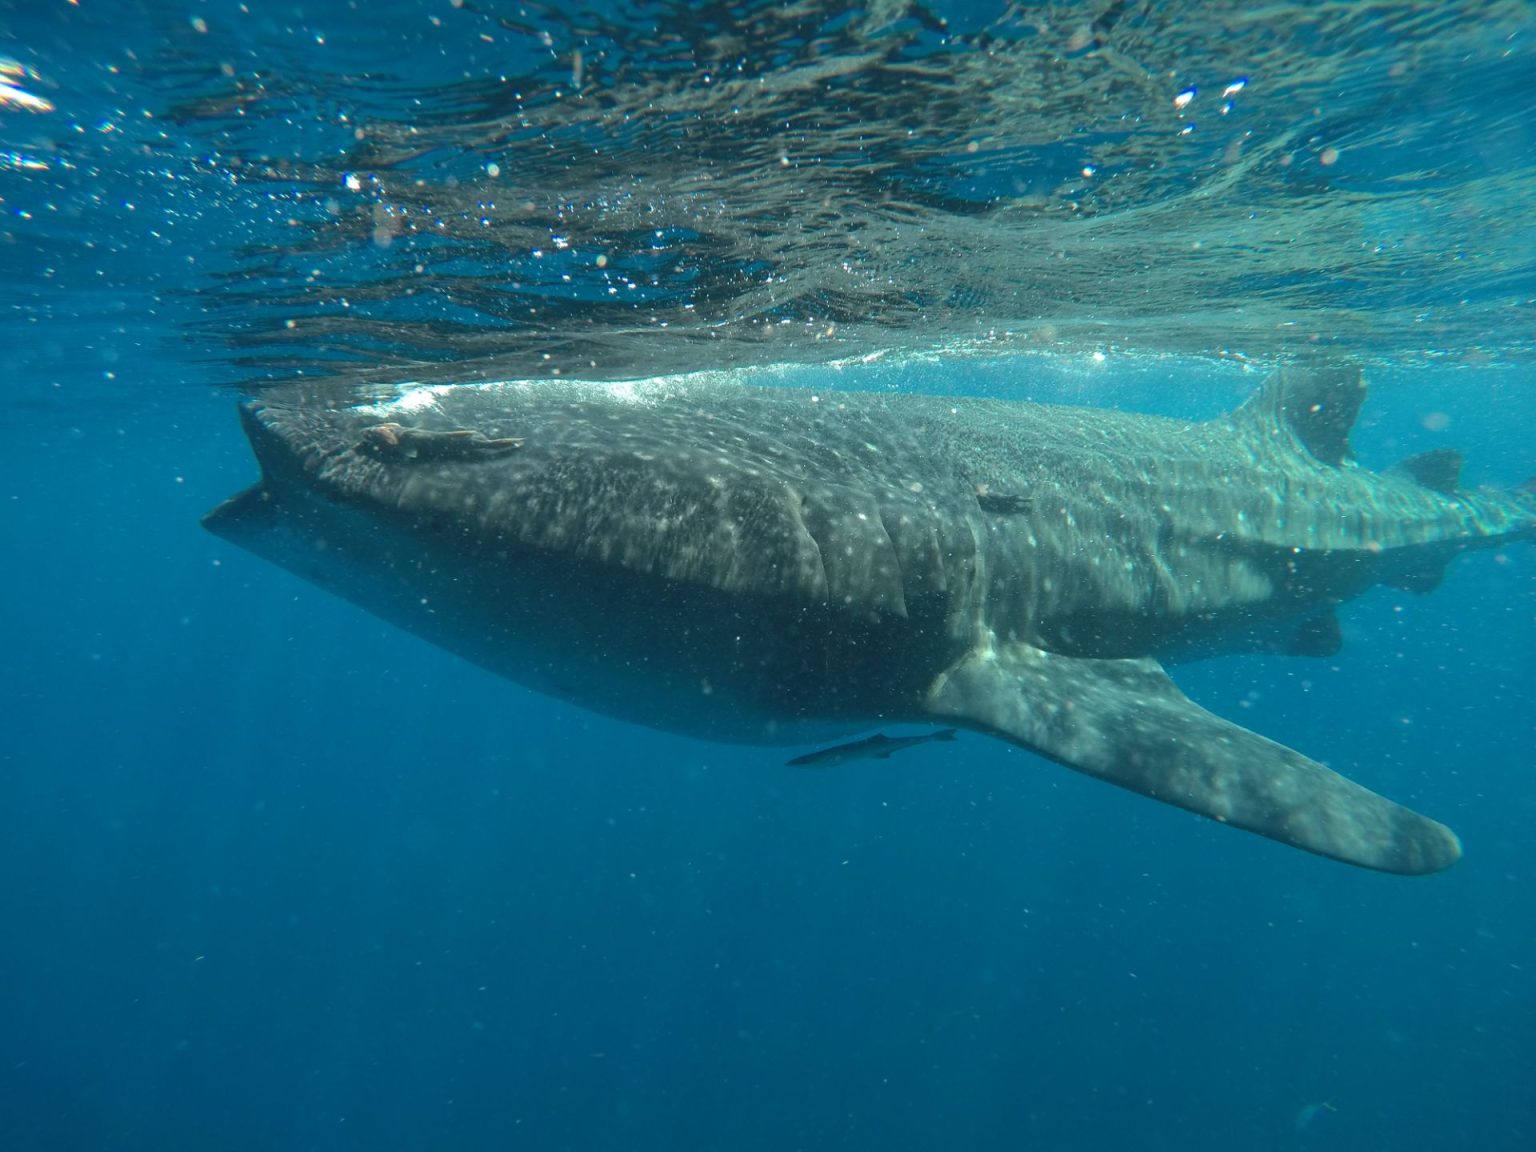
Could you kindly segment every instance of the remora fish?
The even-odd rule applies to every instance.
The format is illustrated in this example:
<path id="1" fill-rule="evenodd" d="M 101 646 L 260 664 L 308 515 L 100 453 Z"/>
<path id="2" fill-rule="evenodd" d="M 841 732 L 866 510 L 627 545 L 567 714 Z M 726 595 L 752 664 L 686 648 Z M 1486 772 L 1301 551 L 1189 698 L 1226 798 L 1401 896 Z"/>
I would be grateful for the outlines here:
<path id="1" fill-rule="evenodd" d="M 897 752 L 929 742 L 953 742 L 956 737 L 956 729 L 949 728 L 917 736 L 905 737 L 891 737 L 878 733 L 865 739 L 822 749 L 796 757 L 786 762 L 788 766 L 830 767 L 866 758 L 885 760 Z"/>
<path id="2" fill-rule="evenodd" d="M 1207 422 L 970 398 L 755 388 L 724 372 L 617 384 L 547 381 L 417 388 L 368 404 L 312 384 L 270 390 L 241 408 L 262 480 L 206 517 L 208 528 L 415 633 L 513 680 L 624 719 L 703 738 L 764 744 L 836 739 L 883 722 L 949 722 L 993 735 L 1128 789 L 1341 861 L 1398 873 L 1433 873 L 1459 858 L 1458 839 L 1447 829 L 1188 701 L 1164 671 L 1158 657 L 1269 648 L 1287 633 L 1294 651 L 1316 654 L 1337 645 L 1333 607 L 1378 583 L 1427 590 L 1453 554 L 1536 534 L 1536 497 L 1461 490 L 1444 454 L 1378 475 L 1353 464 L 1347 438 L 1365 394 L 1357 369 L 1283 369 L 1233 414 Z"/>

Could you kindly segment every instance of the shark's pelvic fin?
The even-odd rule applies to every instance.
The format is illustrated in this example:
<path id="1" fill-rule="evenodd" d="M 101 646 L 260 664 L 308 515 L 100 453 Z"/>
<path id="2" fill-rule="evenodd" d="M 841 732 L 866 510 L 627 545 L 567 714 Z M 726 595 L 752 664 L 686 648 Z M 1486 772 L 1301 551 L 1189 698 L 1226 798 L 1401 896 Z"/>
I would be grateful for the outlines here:
<path id="1" fill-rule="evenodd" d="M 1290 639 L 1281 650 L 1289 655 L 1320 658 L 1334 655 L 1342 648 L 1342 632 L 1337 613 L 1330 608 L 1300 623 Z"/>
<path id="2" fill-rule="evenodd" d="M 1460 843 L 1449 829 L 1367 790 L 1298 753 L 1205 711 L 1184 696 L 1155 660 L 1086 659 L 1056 655 L 1020 642 L 973 650 L 934 681 L 925 699 L 930 716 L 962 720 L 1080 771 L 1183 808 L 1337 860 L 1393 873 L 1420 874 L 1444 869 L 1460 858 Z"/>
<path id="3" fill-rule="evenodd" d="M 1348 439 L 1367 394 L 1359 366 L 1315 366 L 1295 365 L 1279 369 L 1269 377 L 1257 392 L 1231 415 L 1236 424 L 1253 428 L 1263 436 L 1290 435 L 1299 446 L 1324 463 L 1338 466 L 1354 456 Z"/>

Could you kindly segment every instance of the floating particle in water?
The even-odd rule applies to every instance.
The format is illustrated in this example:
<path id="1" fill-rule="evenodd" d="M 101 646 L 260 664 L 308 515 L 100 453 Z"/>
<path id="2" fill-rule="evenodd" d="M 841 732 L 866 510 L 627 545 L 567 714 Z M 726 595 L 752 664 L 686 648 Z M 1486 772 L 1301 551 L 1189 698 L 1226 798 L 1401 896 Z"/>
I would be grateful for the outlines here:
<path id="1" fill-rule="evenodd" d="M 1301 1132 L 1309 1130 L 1319 1116 L 1325 1113 L 1332 1113 L 1338 1110 L 1331 1102 L 1325 1101 L 1305 1104 L 1298 1110 L 1294 1119 L 1294 1127 L 1296 1131 Z"/>

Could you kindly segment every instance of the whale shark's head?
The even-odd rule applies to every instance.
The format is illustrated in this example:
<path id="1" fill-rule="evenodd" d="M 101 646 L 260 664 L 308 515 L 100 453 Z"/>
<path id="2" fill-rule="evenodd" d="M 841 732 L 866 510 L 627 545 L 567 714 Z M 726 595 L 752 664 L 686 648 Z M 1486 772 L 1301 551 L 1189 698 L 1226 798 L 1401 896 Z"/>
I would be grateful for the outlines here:
<path id="1" fill-rule="evenodd" d="M 744 441 L 740 423 L 671 395 L 665 404 L 650 404 L 633 386 L 555 383 L 439 387 L 350 403 L 290 389 L 246 403 L 241 416 L 262 471 L 262 481 L 210 512 L 204 522 L 213 533 L 509 678 L 609 713 L 720 739 L 777 742 L 805 738 L 804 721 L 893 712 L 892 701 L 917 702 L 933 664 L 954 642 L 944 628 L 945 597 L 912 593 L 922 563 L 900 564 L 881 508 L 872 495 L 827 483 L 805 488 L 792 453 L 780 450 L 771 425 Z M 837 722 L 816 737 L 848 731 Z"/>

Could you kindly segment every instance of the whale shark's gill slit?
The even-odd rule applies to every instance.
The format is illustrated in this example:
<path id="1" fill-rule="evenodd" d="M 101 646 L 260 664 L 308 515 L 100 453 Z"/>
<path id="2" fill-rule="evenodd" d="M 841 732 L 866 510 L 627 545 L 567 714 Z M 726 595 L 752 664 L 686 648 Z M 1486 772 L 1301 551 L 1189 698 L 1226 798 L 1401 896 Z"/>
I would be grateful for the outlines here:
<path id="1" fill-rule="evenodd" d="M 794 527 L 804 544 L 808 545 L 814 559 L 814 580 L 812 595 L 824 601 L 830 597 L 828 572 L 820 544 L 806 522 L 807 497 L 803 491 L 796 488 L 789 488 L 785 506 Z"/>

